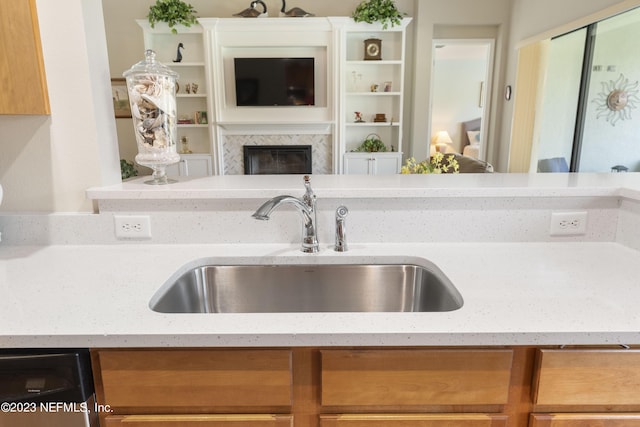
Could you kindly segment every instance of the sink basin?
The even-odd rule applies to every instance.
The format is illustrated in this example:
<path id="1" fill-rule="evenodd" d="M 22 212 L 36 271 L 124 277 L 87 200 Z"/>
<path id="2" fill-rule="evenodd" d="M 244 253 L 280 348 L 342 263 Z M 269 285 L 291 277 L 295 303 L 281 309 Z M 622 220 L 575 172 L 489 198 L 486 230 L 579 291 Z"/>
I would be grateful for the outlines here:
<path id="1" fill-rule="evenodd" d="M 162 313 L 272 313 L 315 312 L 441 312 L 459 309 L 463 304 L 463 298 L 447 277 L 433 264 L 424 261 L 424 265 L 404 264 L 381 264 L 263 265 L 202 265 L 191 268 L 169 280 L 151 299 L 150 309 Z"/>

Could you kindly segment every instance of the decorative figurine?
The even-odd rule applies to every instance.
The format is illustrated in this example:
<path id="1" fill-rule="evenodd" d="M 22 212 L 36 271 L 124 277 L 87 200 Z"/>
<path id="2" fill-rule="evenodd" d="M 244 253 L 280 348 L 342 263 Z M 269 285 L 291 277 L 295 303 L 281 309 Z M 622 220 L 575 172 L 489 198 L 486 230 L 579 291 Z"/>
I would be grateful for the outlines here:
<path id="1" fill-rule="evenodd" d="M 250 18 L 263 17 L 268 16 L 267 11 L 267 7 L 265 3 L 261 0 L 255 0 L 250 3 L 250 7 L 245 9 L 242 11 L 233 15 L 239 17 Z M 256 9 L 257 4 L 261 4 L 263 11 L 261 12 Z"/>
<path id="2" fill-rule="evenodd" d="M 182 144 L 181 154 L 191 154 L 192 152 L 189 147 L 189 144 L 187 136 L 183 136 L 181 139 L 181 146 Z"/>
<path id="3" fill-rule="evenodd" d="M 372 85 L 371 83 L 370 90 L 372 92 L 378 92 L 379 85 L 375 83 L 373 83 Z"/>
<path id="4" fill-rule="evenodd" d="M 173 60 L 174 63 L 180 63 L 182 60 L 182 54 L 181 49 L 184 49 L 184 46 L 182 42 L 180 42 L 177 47 L 176 59 Z"/>
<path id="5" fill-rule="evenodd" d="M 199 87 L 197 83 L 191 83 L 191 90 L 193 94 L 197 94 L 198 88 Z"/>
<path id="6" fill-rule="evenodd" d="M 362 117 L 362 113 L 360 112 L 355 112 L 355 118 L 354 122 L 357 123 L 363 123 L 364 121 Z"/>
<path id="7" fill-rule="evenodd" d="M 290 11 L 285 11 L 286 7 L 286 1 L 282 0 L 282 6 L 280 12 L 281 16 L 290 17 L 311 17 L 316 15 L 307 12 L 299 7 L 295 7 L 289 10 Z"/>

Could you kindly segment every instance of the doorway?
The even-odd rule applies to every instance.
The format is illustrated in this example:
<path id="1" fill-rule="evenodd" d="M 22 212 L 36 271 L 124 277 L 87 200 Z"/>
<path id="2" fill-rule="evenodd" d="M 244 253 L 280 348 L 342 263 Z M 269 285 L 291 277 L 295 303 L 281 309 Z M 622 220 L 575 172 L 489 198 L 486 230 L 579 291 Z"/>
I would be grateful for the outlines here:
<path id="1" fill-rule="evenodd" d="M 488 127 L 488 117 L 491 88 L 492 68 L 495 42 L 491 39 L 433 39 L 433 58 L 429 126 L 431 138 L 430 152 L 432 156 L 437 151 L 462 154 L 482 160 L 486 160 Z"/>

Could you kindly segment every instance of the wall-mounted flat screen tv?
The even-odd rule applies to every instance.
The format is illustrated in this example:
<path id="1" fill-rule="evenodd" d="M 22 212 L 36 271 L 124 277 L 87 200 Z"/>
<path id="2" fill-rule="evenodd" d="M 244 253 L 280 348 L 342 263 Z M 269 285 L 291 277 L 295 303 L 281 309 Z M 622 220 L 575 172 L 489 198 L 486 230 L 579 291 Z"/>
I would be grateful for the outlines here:
<path id="1" fill-rule="evenodd" d="M 271 57 L 267 58 L 234 58 L 236 106 L 315 106 L 314 69 L 314 58 L 280 58 Z"/>

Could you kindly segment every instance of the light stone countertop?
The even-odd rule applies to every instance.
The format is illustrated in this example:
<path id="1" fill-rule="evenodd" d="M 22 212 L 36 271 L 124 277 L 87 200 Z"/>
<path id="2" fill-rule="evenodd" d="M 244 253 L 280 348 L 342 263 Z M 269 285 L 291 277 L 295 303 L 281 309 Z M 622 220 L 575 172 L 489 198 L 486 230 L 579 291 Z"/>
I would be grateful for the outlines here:
<path id="1" fill-rule="evenodd" d="M 0 247 L 0 348 L 19 347 L 109 347 L 324 346 L 415 346 L 612 344 L 640 344 L 640 285 L 640 253 L 623 245 L 608 242 L 576 243 L 500 243 L 352 244 L 349 252 L 338 254 L 326 246 L 316 255 L 302 254 L 296 246 L 282 244 L 184 245 L 68 245 Z M 431 260 L 450 278 L 464 298 L 464 306 L 457 311 L 441 313 L 163 314 L 152 312 L 147 305 L 152 296 L 170 276 L 187 264 L 203 258 L 216 263 L 320 263 L 384 261 L 385 257 L 417 257 Z"/>
<path id="2" fill-rule="evenodd" d="M 624 190 L 629 198 L 636 198 L 640 192 L 640 173 L 589 173 L 503 174 L 424 175 L 387 175 L 379 176 L 357 175 L 311 175 L 312 186 L 319 198 L 377 198 L 464 197 L 479 198 L 488 197 L 541 197 L 618 196 Z M 143 184 L 149 177 L 140 177 L 115 185 L 87 189 L 87 195 L 90 199 L 103 200 L 153 200 L 198 199 L 243 199 L 262 198 L 291 193 L 298 194 L 304 189 L 302 175 L 232 175 L 195 178 L 181 177 L 173 185 L 155 186 Z"/>

